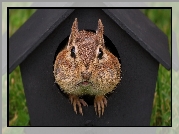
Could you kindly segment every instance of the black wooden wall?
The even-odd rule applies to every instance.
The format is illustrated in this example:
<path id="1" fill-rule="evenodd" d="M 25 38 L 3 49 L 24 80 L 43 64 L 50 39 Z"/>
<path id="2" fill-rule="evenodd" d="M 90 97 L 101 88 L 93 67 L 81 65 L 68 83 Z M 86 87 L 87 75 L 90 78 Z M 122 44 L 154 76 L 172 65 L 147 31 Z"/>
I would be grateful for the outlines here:
<path id="1" fill-rule="evenodd" d="M 88 125 L 95 126 L 149 126 L 156 81 L 158 69 L 158 62 L 124 31 L 110 18 L 103 11 L 96 9 L 80 9 L 75 11 L 50 34 L 20 65 L 24 86 L 31 123 L 32 126 L 84 126 Z M 93 105 L 89 105 L 88 107 L 83 107 L 83 116 L 75 114 L 72 106 L 67 98 L 62 94 L 54 83 L 53 68 L 53 64 L 55 53 L 61 42 L 70 34 L 71 28 L 74 18 L 78 18 L 79 30 L 86 29 L 96 30 L 97 26 L 97 22 L 99 18 L 103 21 L 105 34 L 113 43 L 117 49 L 119 54 L 120 54 L 122 66 L 122 79 L 121 83 L 114 92 L 108 99 L 108 106 L 105 110 L 104 114 L 100 119 L 97 115 L 96 117 Z"/>

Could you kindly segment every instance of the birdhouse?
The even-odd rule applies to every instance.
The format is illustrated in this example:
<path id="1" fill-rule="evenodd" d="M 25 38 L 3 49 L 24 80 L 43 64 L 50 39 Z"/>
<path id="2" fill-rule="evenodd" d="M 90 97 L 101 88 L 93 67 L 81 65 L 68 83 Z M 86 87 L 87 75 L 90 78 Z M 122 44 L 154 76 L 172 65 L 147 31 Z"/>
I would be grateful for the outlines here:
<path id="1" fill-rule="evenodd" d="M 167 36 L 161 31 L 144 15 L 137 9 L 66 9 L 38 9 L 31 17 L 9 40 L 9 73 L 13 71 L 19 64 L 21 72 L 30 119 L 32 126 L 147 126 L 150 124 L 150 120 L 159 64 L 162 64 L 165 68 L 170 69 L 171 64 Z M 98 25 L 98 21 L 100 18 L 104 26 L 104 37 L 106 46 L 120 61 L 122 69 L 122 79 L 113 92 L 107 96 L 108 104 L 102 117 L 96 115 L 93 104 L 93 100 L 87 97 L 85 98 L 88 104 L 88 107 L 83 107 L 83 116 L 74 112 L 69 100 L 56 83 L 53 72 L 53 67 L 56 56 L 64 47 L 67 43 L 71 32 L 71 27 L 76 17 L 78 20 L 78 26 L 79 30 L 83 30 L 96 31 Z"/>

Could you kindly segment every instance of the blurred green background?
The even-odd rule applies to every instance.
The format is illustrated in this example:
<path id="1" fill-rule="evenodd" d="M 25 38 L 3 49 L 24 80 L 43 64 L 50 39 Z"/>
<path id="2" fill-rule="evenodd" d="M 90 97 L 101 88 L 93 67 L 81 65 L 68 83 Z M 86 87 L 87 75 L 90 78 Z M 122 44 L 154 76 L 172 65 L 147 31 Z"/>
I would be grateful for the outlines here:
<path id="1" fill-rule="evenodd" d="M 170 71 L 166 70 L 163 66 L 160 65 L 159 67 L 157 83 L 156 82 L 156 87 L 154 96 L 153 107 L 150 124 L 152 126 L 171 126 L 171 69 Z M 29 125 L 29 120 L 30 120 L 27 107 L 26 102 L 22 80 L 19 66 L 10 74 L 9 75 L 9 125 L 12 126 L 25 126 Z M 171 10 L 167 9 L 142 9 L 141 11 L 152 21 L 168 36 L 170 52 L 171 52 Z M 9 37 L 13 34 L 14 34 L 17 29 L 37 10 L 34 9 L 13 9 L 9 10 Z"/>

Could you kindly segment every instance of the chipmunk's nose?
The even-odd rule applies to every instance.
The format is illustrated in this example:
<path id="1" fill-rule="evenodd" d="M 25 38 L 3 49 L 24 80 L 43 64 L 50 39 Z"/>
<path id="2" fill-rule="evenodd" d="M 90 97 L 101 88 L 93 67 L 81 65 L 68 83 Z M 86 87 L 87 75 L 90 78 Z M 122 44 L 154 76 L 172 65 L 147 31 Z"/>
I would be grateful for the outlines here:
<path id="1" fill-rule="evenodd" d="M 90 78 L 92 73 L 89 71 L 83 71 L 82 73 L 81 71 L 82 78 L 86 81 L 88 81 Z"/>

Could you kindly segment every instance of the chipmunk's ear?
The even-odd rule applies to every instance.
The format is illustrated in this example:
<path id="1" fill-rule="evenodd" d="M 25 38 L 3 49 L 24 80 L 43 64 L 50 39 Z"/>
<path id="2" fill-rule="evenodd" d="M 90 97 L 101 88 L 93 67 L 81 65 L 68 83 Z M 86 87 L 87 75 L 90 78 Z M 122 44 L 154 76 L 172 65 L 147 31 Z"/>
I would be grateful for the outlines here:
<path id="1" fill-rule="evenodd" d="M 75 19 L 72 26 L 71 31 L 70 37 L 69 38 L 68 45 L 73 44 L 71 43 L 76 40 L 73 39 L 75 39 L 78 33 L 78 22 L 76 17 Z"/>
<path id="2" fill-rule="evenodd" d="M 100 18 L 98 21 L 98 27 L 96 33 L 97 34 L 100 36 L 103 36 L 104 31 L 104 27 Z"/>
<path id="3" fill-rule="evenodd" d="M 74 35 L 77 33 L 78 33 L 78 22 L 76 17 L 75 19 L 72 26 L 71 30 L 71 34 Z"/>
<path id="4" fill-rule="evenodd" d="M 104 32 L 104 27 L 100 18 L 98 21 L 98 27 L 96 31 L 96 33 L 99 39 L 100 44 L 103 44 L 104 42 L 103 36 Z"/>

